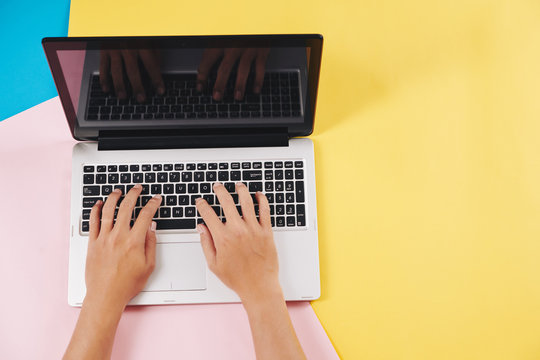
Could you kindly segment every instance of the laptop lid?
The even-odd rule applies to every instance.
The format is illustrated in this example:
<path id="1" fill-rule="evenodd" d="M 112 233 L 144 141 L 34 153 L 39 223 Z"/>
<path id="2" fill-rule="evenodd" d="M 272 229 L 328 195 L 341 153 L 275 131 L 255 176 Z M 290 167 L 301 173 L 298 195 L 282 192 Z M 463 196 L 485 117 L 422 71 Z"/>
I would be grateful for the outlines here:
<path id="1" fill-rule="evenodd" d="M 76 140 L 97 140 L 103 143 L 103 148 L 124 148 L 189 147 L 204 146 L 208 143 L 218 146 L 234 146 L 273 145 L 272 134 L 278 138 L 310 135 L 313 130 L 322 48 L 322 36 L 313 34 L 299 35 L 243 35 L 209 36 L 44 38 L 42 42 L 72 135 Z M 248 133 L 252 141 L 243 143 Z"/>

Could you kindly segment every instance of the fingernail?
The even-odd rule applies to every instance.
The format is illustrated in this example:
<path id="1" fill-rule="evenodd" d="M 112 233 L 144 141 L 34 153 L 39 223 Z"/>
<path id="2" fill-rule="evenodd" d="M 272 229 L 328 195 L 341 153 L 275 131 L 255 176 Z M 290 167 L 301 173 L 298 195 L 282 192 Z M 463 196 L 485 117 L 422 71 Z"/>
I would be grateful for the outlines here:
<path id="1" fill-rule="evenodd" d="M 126 96 L 126 95 L 125 91 L 119 91 L 118 93 L 118 97 L 121 98 L 125 98 Z"/>
<path id="2" fill-rule="evenodd" d="M 108 93 L 109 91 L 109 87 L 107 85 L 103 85 L 102 88 L 103 92 Z"/>
<path id="3" fill-rule="evenodd" d="M 139 189 L 143 187 L 142 186 L 140 183 L 138 183 L 134 185 L 133 188 Z"/>
<path id="4" fill-rule="evenodd" d="M 201 92 L 203 88 L 201 83 L 198 83 L 196 87 L 197 91 Z"/>
<path id="5" fill-rule="evenodd" d="M 214 99 L 216 100 L 220 100 L 221 98 L 221 92 L 219 91 L 214 91 Z"/>
<path id="6" fill-rule="evenodd" d="M 242 95 L 241 91 L 237 90 L 239 91 L 236 91 L 235 96 L 236 100 L 241 100 L 242 96 Z"/>
<path id="7" fill-rule="evenodd" d="M 199 234 L 200 234 L 204 233 L 204 229 L 202 225 L 198 224 L 200 225 L 197 225 L 196 229 Z"/>
<path id="8" fill-rule="evenodd" d="M 137 101 L 140 102 L 144 102 L 145 100 L 145 95 L 141 93 L 137 94 Z"/>
<path id="9" fill-rule="evenodd" d="M 222 186 L 223 184 L 222 183 L 218 181 L 219 182 L 216 182 L 212 185 L 215 187 Z"/>
<path id="10" fill-rule="evenodd" d="M 161 201 L 162 197 L 160 194 L 158 194 L 153 197 Z"/>
<path id="11" fill-rule="evenodd" d="M 97 200 L 95 204 L 98 205 L 100 205 L 104 202 L 102 200 L 98 200 L 98 202 Z"/>
<path id="12" fill-rule="evenodd" d="M 157 91 L 159 95 L 163 95 L 165 92 L 165 88 L 163 86 L 159 86 L 157 89 Z"/>
<path id="13" fill-rule="evenodd" d="M 204 199 L 200 197 L 195 200 L 196 204 L 197 204 L 203 200 Z"/>
<path id="14" fill-rule="evenodd" d="M 115 188 L 113 192 L 117 193 L 121 193 L 121 189 L 117 188 L 116 189 Z"/>
<path id="15" fill-rule="evenodd" d="M 156 222 L 152 221 L 151 226 L 151 231 L 155 232 L 156 230 L 157 225 Z"/>
<path id="16" fill-rule="evenodd" d="M 255 94 L 256 93 L 260 93 L 261 88 L 258 86 L 257 85 L 254 89 Z"/>
<path id="17" fill-rule="evenodd" d="M 244 186 L 246 185 L 242 182 L 238 182 L 237 181 L 236 186 Z"/>

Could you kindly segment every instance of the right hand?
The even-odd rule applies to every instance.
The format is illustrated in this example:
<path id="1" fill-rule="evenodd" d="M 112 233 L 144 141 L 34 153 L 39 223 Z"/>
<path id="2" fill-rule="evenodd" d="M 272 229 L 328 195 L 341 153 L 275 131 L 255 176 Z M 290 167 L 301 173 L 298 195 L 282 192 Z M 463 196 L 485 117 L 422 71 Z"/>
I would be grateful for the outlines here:
<path id="1" fill-rule="evenodd" d="M 260 222 L 256 218 L 253 201 L 245 184 L 237 182 L 236 187 L 242 209 L 243 217 L 239 215 L 232 197 L 221 183 L 216 183 L 213 188 L 226 217 L 226 223 L 222 223 L 214 211 L 204 199 L 198 199 L 196 205 L 197 209 L 207 225 L 199 224 L 197 229 L 200 233 L 202 248 L 210 269 L 223 283 L 236 292 L 244 303 L 263 299 L 270 294 L 281 293 L 278 275 L 279 271 L 277 253 L 273 238 L 270 216 L 270 207 L 266 197 L 262 192 L 257 192 L 256 196 L 259 206 Z"/>
<path id="2" fill-rule="evenodd" d="M 212 68 L 219 60 L 219 66 L 217 70 L 217 76 L 212 93 L 213 99 L 217 101 L 222 100 L 225 92 L 227 83 L 234 66 L 238 61 L 238 69 L 235 82 L 234 99 L 238 100 L 242 100 L 246 92 L 247 81 L 252 65 L 254 68 L 255 76 L 252 91 L 256 94 L 260 93 L 264 82 L 265 68 L 270 49 L 266 48 L 210 48 L 204 50 L 201 61 L 198 68 L 197 81 L 197 90 L 202 91 L 206 85 Z"/>

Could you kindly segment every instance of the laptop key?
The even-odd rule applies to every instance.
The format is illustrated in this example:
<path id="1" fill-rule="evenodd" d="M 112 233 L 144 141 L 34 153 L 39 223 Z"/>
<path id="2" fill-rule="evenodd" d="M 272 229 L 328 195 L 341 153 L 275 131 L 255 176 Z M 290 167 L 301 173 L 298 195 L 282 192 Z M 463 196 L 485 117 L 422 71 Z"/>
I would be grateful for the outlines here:
<path id="1" fill-rule="evenodd" d="M 305 221 L 305 205 L 301 204 L 297 204 L 299 205 L 296 205 L 297 221 L 297 226 L 305 226 L 306 222 Z"/>
<path id="2" fill-rule="evenodd" d="M 84 197 L 83 200 L 83 208 L 89 208 L 93 207 L 95 203 L 99 200 L 103 200 L 103 198 L 101 197 Z"/>
<path id="3" fill-rule="evenodd" d="M 163 187 L 163 193 L 166 194 L 173 194 L 174 192 L 174 185 L 172 184 L 164 184 Z"/>
<path id="4" fill-rule="evenodd" d="M 189 196 L 187 195 L 179 195 L 178 198 L 178 204 L 181 205 L 188 205 L 189 203 Z"/>
<path id="5" fill-rule="evenodd" d="M 167 207 L 161 207 L 160 210 L 160 218 L 167 218 L 171 217 L 171 208 Z"/>
<path id="6" fill-rule="evenodd" d="M 168 181 L 168 173 L 164 172 L 158 172 L 157 175 L 157 180 L 159 183 L 163 183 Z"/>
<path id="7" fill-rule="evenodd" d="M 81 231 L 84 232 L 89 232 L 89 221 L 82 221 L 81 226 Z"/>
<path id="8" fill-rule="evenodd" d="M 251 171 L 243 171 L 242 174 L 242 180 L 246 181 L 261 180 L 262 180 L 262 171 L 260 170 L 253 170 Z"/>
<path id="9" fill-rule="evenodd" d="M 134 173 L 133 176 L 133 182 L 136 183 L 142 183 L 143 181 L 143 173 Z"/>
<path id="10" fill-rule="evenodd" d="M 89 220 L 90 216 L 91 209 L 83 209 L 82 214 L 82 219 L 85 220 Z"/>
<path id="11" fill-rule="evenodd" d="M 119 182 L 119 175 L 116 173 L 109 173 L 108 176 L 108 183 L 113 184 L 115 184 Z"/>
<path id="12" fill-rule="evenodd" d="M 188 185 L 188 193 L 192 194 L 194 193 L 198 193 L 199 191 L 199 187 L 198 183 L 191 183 L 189 184 Z"/>
<path id="13" fill-rule="evenodd" d="M 230 180 L 229 179 L 229 175 L 228 171 L 219 171 L 218 174 L 218 180 L 222 182 Z"/>
<path id="14" fill-rule="evenodd" d="M 104 184 L 108 181 L 107 180 L 106 174 L 97 174 L 96 177 L 96 183 L 99 184 Z"/>
<path id="15" fill-rule="evenodd" d="M 156 221 L 155 219 L 157 231 L 158 230 L 181 229 L 194 229 L 196 225 L 196 223 L 195 219 L 157 219 Z"/>
<path id="16" fill-rule="evenodd" d="M 93 184 L 94 182 L 94 175 L 92 174 L 84 174 L 83 179 L 83 183 L 86 184 Z"/>
<path id="17" fill-rule="evenodd" d="M 131 177 L 132 177 L 131 173 L 122 173 L 120 176 L 120 182 L 123 183 L 130 183 L 131 181 Z"/>
<path id="18" fill-rule="evenodd" d="M 201 171 L 201 172 L 198 171 L 194 173 L 194 181 L 199 182 L 204 181 L 204 172 Z"/>
<path id="19" fill-rule="evenodd" d="M 299 202 L 303 202 L 305 201 L 304 186 L 304 182 L 302 181 L 296 181 L 295 187 L 296 189 L 296 201 Z"/>
<path id="20" fill-rule="evenodd" d="M 183 215 L 183 208 L 181 207 L 174 207 L 172 213 L 172 217 L 182 217 Z"/>
<path id="21" fill-rule="evenodd" d="M 289 227 L 294 227 L 295 225 L 295 217 L 293 216 L 288 216 L 286 219 L 286 225 Z"/>
<path id="22" fill-rule="evenodd" d="M 249 185 L 249 192 L 253 192 L 262 191 L 263 187 L 263 186 L 262 182 L 250 182 Z"/>
<path id="23" fill-rule="evenodd" d="M 212 188 L 210 183 L 201 183 L 200 186 L 200 192 L 203 193 L 210 193 L 212 190 Z"/>
<path id="24" fill-rule="evenodd" d="M 94 166 L 85 166 L 84 165 L 83 170 L 85 173 L 91 172 L 94 172 Z"/>

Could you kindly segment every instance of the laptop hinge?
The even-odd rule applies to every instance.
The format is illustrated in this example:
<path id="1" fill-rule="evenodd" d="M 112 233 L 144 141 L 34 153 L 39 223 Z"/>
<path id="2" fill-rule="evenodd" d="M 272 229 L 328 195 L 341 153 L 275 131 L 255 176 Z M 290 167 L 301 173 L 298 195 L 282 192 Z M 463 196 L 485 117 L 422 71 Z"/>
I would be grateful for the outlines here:
<path id="1" fill-rule="evenodd" d="M 103 130 L 99 132 L 98 141 L 98 150 L 130 150 L 147 149 L 204 148 L 249 147 L 288 146 L 288 135 L 287 128 L 259 128 L 247 129 L 202 129 L 180 130 L 132 130 L 128 131 L 112 130 Z"/>

